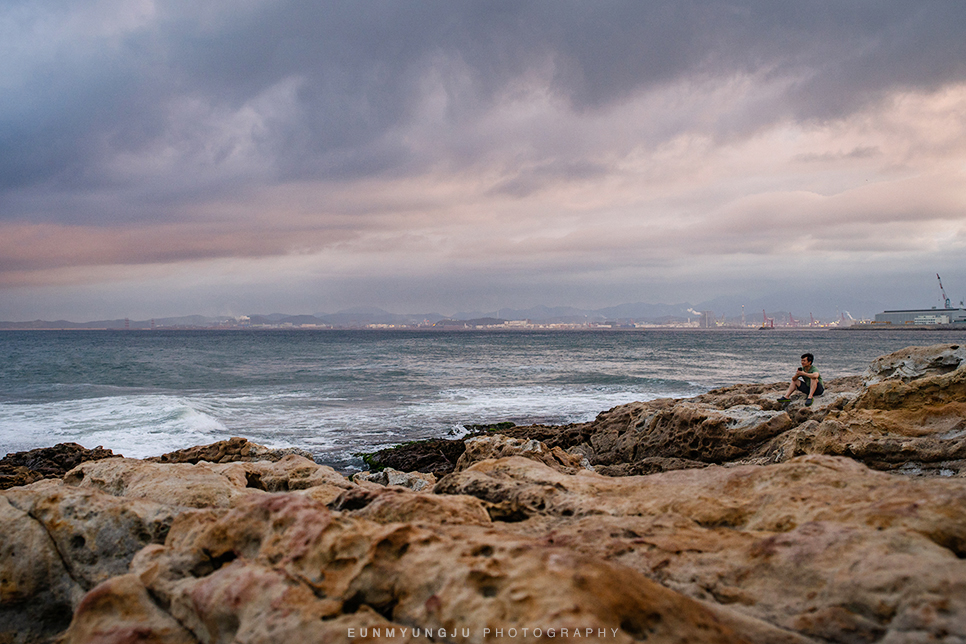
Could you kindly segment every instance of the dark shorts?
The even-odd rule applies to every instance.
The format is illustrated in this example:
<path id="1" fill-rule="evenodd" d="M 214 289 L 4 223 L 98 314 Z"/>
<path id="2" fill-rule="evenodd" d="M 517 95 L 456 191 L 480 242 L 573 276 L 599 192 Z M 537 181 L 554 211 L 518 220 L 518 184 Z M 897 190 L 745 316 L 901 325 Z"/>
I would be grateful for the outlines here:
<path id="1" fill-rule="evenodd" d="M 808 396 L 810 390 L 811 380 L 807 378 L 800 378 L 797 386 L 797 390 Z M 814 396 L 821 396 L 824 392 L 824 387 L 820 380 L 818 384 Z"/>

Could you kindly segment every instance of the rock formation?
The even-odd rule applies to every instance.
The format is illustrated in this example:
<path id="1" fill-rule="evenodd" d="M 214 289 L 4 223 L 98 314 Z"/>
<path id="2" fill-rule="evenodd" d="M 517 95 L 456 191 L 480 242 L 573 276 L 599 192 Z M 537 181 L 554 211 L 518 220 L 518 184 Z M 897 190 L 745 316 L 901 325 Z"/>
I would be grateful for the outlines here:
<path id="1" fill-rule="evenodd" d="M 25 452 L 7 454 L 0 462 L 0 490 L 27 484 L 47 478 L 60 478 L 68 471 L 83 462 L 119 456 L 114 454 L 111 450 L 98 447 L 89 450 L 75 443 L 66 443 L 47 448 L 41 448 Z"/>
<path id="2" fill-rule="evenodd" d="M 0 644 L 65 643 L 334 642 L 727 642 L 779 643 L 966 642 L 966 370 L 956 345 L 904 350 L 877 360 L 865 377 L 829 381 L 828 392 L 811 408 L 776 403 L 785 385 L 736 385 L 687 400 L 659 400 L 616 407 L 589 423 L 559 427 L 503 427 L 459 444 L 435 444 L 409 460 L 443 476 L 389 469 L 346 477 L 297 453 L 272 451 L 239 438 L 143 461 L 118 457 L 80 462 L 59 478 L 35 481 L 0 492 Z"/>

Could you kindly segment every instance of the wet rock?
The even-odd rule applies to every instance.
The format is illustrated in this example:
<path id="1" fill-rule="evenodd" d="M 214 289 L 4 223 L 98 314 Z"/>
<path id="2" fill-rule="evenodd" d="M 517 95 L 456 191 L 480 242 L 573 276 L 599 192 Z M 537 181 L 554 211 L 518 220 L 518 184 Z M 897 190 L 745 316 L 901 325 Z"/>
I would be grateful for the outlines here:
<path id="1" fill-rule="evenodd" d="M 374 469 L 392 468 L 398 471 L 430 473 L 439 478 L 452 471 L 465 448 L 462 440 L 430 439 L 432 440 L 418 441 L 395 447 L 382 450 L 366 455 L 366 462 Z"/>
<path id="2" fill-rule="evenodd" d="M 41 473 L 23 466 L 19 466 L 0 464 L 0 491 L 14 487 L 27 485 L 46 478 Z"/>
<path id="3" fill-rule="evenodd" d="M 100 447 L 87 449 L 76 443 L 63 443 L 56 446 L 9 454 L 0 460 L 0 490 L 20 485 L 25 485 L 46 478 L 60 478 L 67 472 L 83 462 L 118 457 L 111 450 Z"/>

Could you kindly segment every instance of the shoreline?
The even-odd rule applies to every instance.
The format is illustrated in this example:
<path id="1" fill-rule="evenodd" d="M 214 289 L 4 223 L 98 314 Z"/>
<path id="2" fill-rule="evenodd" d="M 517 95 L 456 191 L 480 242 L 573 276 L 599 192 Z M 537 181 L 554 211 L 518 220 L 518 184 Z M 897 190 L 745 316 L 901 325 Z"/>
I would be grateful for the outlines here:
<path id="1" fill-rule="evenodd" d="M 345 476 L 294 449 L 272 450 L 239 437 L 143 460 L 61 445 L 63 471 L 0 491 L 0 642 L 83 644 L 140 640 L 178 644 L 241 639 L 266 644 L 282 641 L 370 641 L 428 644 L 424 632 L 466 644 L 488 641 L 545 642 L 550 630 L 563 642 L 707 642 L 761 644 L 813 644 L 824 641 L 939 641 L 966 636 L 966 345 L 911 347 L 876 359 L 863 375 L 829 380 L 816 405 L 778 404 L 784 383 L 731 385 L 687 399 L 660 399 L 622 405 L 600 413 L 594 421 L 562 426 L 482 426 L 453 453 L 454 440 L 407 456 L 441 453 L 443 458 Z M 25 464 L 39 465 L 37 453 L 20 453 Z"/>

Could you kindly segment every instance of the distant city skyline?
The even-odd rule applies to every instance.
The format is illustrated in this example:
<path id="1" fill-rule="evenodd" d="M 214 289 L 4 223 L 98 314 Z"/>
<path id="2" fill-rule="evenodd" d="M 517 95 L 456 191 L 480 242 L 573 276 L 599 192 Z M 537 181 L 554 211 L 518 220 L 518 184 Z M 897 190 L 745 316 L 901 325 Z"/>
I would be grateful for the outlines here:
<path id="1" fill-rule="evenodd" d="M 865 317 L 882 310 L 937 306 L 937 272 L 954 304 L 966 299 L 966 5 L 959 0 L 861 3 L 735 1 L 449 3 L 391 0 L 375 3 L 269 1 L 173 3 L 157 0 L 74 3 L 34 0 L 0 7 L 0 320 L 85 320 L 285 312 L 317 314 L 370 305 L 394 312 L 488 311 L 544 305 L 597 309 L 625 303 L 729 302 L 827 317 L 843 309 Z"/>
<path id="2" fill-rule="evenodd" d="M 526 321 L 537 323 L 595 324 L 614 322 L 681 325 L 700 322 L 699 326 L 834 326 L 872 320 L 873 315 L 853 307 L 830 311 L 799 308 L 795 311 L 769 305 L 767 300 L 759 300 L 747 305 L 739 305 L 725 298 L 696 304 L 628 303 L 597 309 L 537 306 L 524 309 L 504 308 L 488 311 L 473 310 L 444 314 L 437 311 L 389 311 L 376 307 L 358 307 L 332 312 L 284 312 L 205 316 L 197 314 L 180 316 L 156 316 L 149 318 L 124 318 L 68 319 L 0 320 L 0 329 L 21 328 L 63 328 L 56 323 L 67 322 L 70 327 L 113 328 L 210 327 L 226 324 L 230 326 L 332 326 L 338 328 L 369 326 L 428 326 L 446 321 L 464 321 L 488 325 Z M 962 318 L 963 302 L 950 302 L 950 307 L 957 311 L 956 319 Z M 945 307 L 941 305 L 917 308 L 941 314 Z M 886 310 L 896 311 L 895 307 L 877 310 L 876 319 Z"/>

